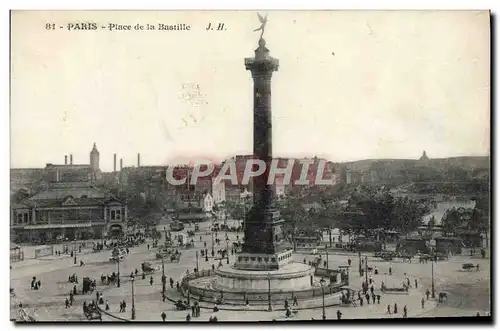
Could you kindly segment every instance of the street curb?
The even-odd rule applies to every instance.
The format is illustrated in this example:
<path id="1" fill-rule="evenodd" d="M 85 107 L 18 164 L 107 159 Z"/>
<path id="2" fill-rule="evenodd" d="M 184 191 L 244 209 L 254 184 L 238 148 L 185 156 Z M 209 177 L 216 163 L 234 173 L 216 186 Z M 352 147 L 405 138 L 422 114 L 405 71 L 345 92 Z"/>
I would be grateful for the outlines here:
<path id="1" fill-rule="evenodd" d="M 219 310 L 234 311 L 250 311 L 263 312 L 267 312 L 270 310 L 266 309 L 262 309 L 256 308 L 252 309 L 251 306 L 247 309 L 222 307 L 218 306 Z M 318 305 L 320 306 L 316 306 L 301 308 L 295 308 L 299 311 L 302 310 L 319 309 L 323 307 L 322 305 Z M 335 303 L 333 304 L 325 304 L 325 308 L 330 307 L 336 307 L 340 305 L 341 304 Z M 177 300 L 172 299 L 167 296 L 165 296 L 166 299 L 171 302 L 175 304 Z M 286 311 L 286 309 L 282 308 L 273 308 L 272 311 Z M 209 307 L 203 306 L 199 304 L 200 308 L 211 310 L 214 307 Z M 204 301 L 199 301 L 202 302 Z"/>
<path id="2" fill-rule="evenodd" d="M 101 307 L 97 306 L 97 308 L 101 313 L 118 320 L 122 322 L 130 322 L 132 321 L 121 317 L 116 316 L 102 309 Z"/>

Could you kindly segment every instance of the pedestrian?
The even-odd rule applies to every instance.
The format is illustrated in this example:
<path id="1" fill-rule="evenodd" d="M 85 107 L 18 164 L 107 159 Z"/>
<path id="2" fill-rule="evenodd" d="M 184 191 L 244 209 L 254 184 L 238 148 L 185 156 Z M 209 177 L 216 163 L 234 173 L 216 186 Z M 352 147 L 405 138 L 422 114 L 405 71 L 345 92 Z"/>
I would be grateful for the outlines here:
<path id="1" fill-rule="evenodd" d="M 111 310 L 110 309 L 108 300 L 106 300 L 105 309 L 107 311 Z"/>
<path id="2" fill-rule="evenodd" d="M 393 309 L 395 315 L 396 313 L 397 315 L 397 303 L 395 303 L 394 306 L 394 311 Z"/>
<path id="3" fill-rule="evenodd" d="M 372 285 L 370 289 L 372 296 L 374 295 L 374 286 Z"/>
<path id="4" fill-rule="evenodd" d="M 194 317 L 196 317 L 195 308 L 195 306 L 194 303 L 191 307 L 192 315 Z"/>
<path id="5" fill-rule="evenodd" d="M 361 296 L 359 299 L 360 302 L 360 306 L 363 306 L 363 299 Z"/>
<path id="6" fill-rule="evenodd" d="M 423 297 L 422 296 L 421 303 L 421 308 L 423 309 L 425 305 L 425 301 Z"/>
<path id="7" fill-rule="evenodd" d="M 339 310 L 337 310 L 337 319 L 340 320 L 342 315 L 341 311 Z"/>
<path id="8" fill-rule="evenodd" d="M 293 304 L 294 306 L 298 306 L 298 300 L 296 296 L 293 296 Z"/>
<path id="9" fill-rule="evenodd" d="M 161 317 L 163 322 L 167 321 L 166 320 L 166 313 L 164 312 L 162 312 Z"/>
<path id="10" fill-rule="evenodd" d="M 348 266 L 351 266 L 351 262 L 352 262 L 350 258 L 348 260 Z"/>
<path id="11" fill-rule="evenodd" d="M 407 314 L 408 312 L 406 304 L 403 309 L 403 318 L 407 318 Z"/>
<path id="12" fill-rule="evenodd" d="M 289 303 L 287 298 L 285 298 L 284 305 L 284 306 L 286 310 L 289 306 Z"/>
<path id="13" fill-rule="evenodd" d="M 136 268 L 135 268 L 135 275 L 136 277 L 138 273 L 138 269 Z"/>
<path id="14" fill-rule="evenodd" d="M 380 295 L 376 295 L 377 299 L 377 304 L 381 304 L 380 303 L 381 296 Z"/>
<path id="15" fill-rule="evenodd" d="M 150 245 L 148 243 L 147 246 L 148 252 L 150 249 Z"/>
<path id="16" fill-rule="evenodd" d="M 123 312 L 126 312 L 126 303 L 124 299 L 123 304 Z"/>
<path id="17" fill-rule="evenodd" d="M 392 314 L 391 311 L 391 306 L 389 303 L 387 306 L 387 312 L 390 316 Z"/>
<path id="18" fill-rule="evenodd" d="M 389 275 L 392 275 L 392 266 L 390 266 L 389 269 Z"/>
<path id="19" fill-rule="evenodd" d="M 212 265 L 212 269 L 214 272 L 215 268 L 215 265 L 213 263 Z"/>
<path id="20" fill-rule="evenodd" d="M 365 297 L 368 305 L 370 303 L 370 299 L 369 301 L 370 297 L 368 293 L 367 294 L 366 292 Z"/>
<path id="21" fill-rule="evenodd" d="M 429 299 L 430 292 L 428 288 L 425 293 L 427 298 L 428 301 Z"/>
<path id="22" fill-rule="evenodd" d="M 418 286 L 418 281 L 419 280 L 415 279 L 415 287 L 417 290 Z"/>
<path id="23" fill-rule="evenodd" d="M 172 277 L 170 277 L 169 280 L 171 288 L 173 288 L 174 281 Z"/>
<path id="24" fill-rule="evenodd" d="M 153 283 L 153 276 L 151 276 L 150 279 L 150 284 L 152 287 Z"/>
<path id="25" fill-rule="evenodd" d="M 41 280 L 38 280 L 38 284 L 37 282 L 38 288 L 41 288 Z"/>
<path id="26" fill-rule="evenodd" d="M 67 297 L 65 300 L 65 307 L 66 309 L 70 307 L 70 303 Z"/>

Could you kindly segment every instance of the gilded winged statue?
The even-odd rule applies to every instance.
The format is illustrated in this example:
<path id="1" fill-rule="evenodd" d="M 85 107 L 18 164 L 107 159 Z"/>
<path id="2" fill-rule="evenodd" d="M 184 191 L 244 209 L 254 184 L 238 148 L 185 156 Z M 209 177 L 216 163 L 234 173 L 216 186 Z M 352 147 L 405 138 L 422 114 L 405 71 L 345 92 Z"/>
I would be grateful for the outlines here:
<path id="1" fill-rule="evenodd" d="M 262 25 L 258 28 L 254 30 L 254 32 L 259 31 L 261 31 L 260 39 L 262 39 L 265 31 L 265 27 L 267 23 L 267 13 L 265 17 L 264 17 L 258 13 L 257 13 L 259 20 L 261 24 Z"/>

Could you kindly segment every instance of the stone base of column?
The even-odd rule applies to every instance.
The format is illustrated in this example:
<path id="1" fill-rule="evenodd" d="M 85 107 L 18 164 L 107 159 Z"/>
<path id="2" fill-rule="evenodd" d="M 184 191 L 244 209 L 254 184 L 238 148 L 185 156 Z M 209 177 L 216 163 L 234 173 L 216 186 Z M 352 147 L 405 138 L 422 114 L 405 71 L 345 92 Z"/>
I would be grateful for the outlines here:
<path id="1" fill-rule="evenodd" d="M 236 261 L 234 265 L 234 269 L 245 270 L 256 270 L 265 271 L 278 270 L 282 268 L 287 264 L 291 262 L 293 250 L 288 250 L 274 254 L 252 253 L 244 253 L 244 252 L 236 254 Z"/>

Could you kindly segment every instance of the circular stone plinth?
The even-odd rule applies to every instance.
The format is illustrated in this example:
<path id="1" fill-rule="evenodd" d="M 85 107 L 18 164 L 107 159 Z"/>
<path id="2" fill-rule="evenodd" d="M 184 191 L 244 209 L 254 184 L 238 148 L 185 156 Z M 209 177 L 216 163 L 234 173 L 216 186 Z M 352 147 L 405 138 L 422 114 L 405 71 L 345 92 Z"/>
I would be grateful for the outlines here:
<path id="1" fill-rule="evenodd" d="M 226 290 L 238 292 L 249 292 L 253 293 L 260 292 L 268 292 L 270 287 L 271 292 L 286 292 L 301 291 L 311 289 L 313 285 L 315 268 L 302 263 L 291 262 L 277 270 L 265 271 L 241 270 L 237 269 L 229 265 L 225 265 L 219 268 L 215 271 L 216 275 L 215 288 L 221 290 Z"/>

